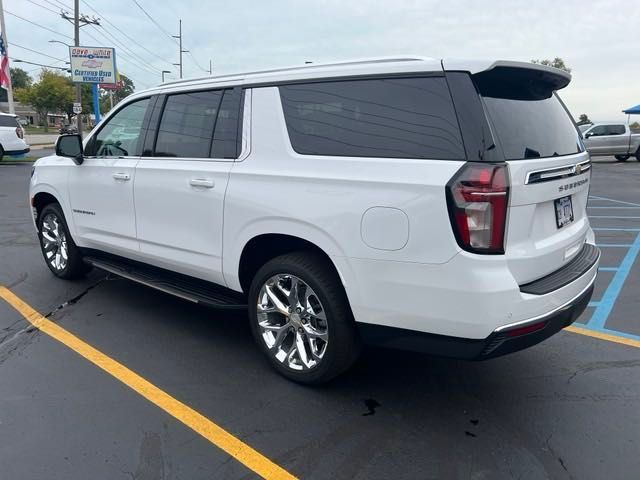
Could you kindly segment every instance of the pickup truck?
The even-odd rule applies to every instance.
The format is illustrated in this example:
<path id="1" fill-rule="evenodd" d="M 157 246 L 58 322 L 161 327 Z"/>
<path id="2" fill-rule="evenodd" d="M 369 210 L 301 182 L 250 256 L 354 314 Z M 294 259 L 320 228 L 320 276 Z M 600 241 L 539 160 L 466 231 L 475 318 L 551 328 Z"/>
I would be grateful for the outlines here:
<path id="1" fill-rule="evenodd" d="M 583 132 L 584 143 L 591 156 L 606 156 L 613 155 L 619 161 L 626 161 L 630 156 L 634 155 L 640 162 L 640 133 L 635 133 L 630 129 L 629 125 L 622 122 L 601 122 L 594 124 L 589 128 Z"/>

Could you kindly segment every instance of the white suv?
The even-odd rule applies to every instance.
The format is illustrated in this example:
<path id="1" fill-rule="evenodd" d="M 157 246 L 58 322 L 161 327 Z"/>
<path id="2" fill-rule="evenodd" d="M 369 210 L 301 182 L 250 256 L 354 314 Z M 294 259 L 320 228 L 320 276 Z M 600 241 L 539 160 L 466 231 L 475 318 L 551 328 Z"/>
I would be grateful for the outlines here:
<path id="1" fill-rule="evenodd" d="M 567 86 L 571 76 L 556 69 L 526 63 L 444 61 L 422 58 L 397 58 L 289 68 L 170 83 L 129 96 L 100 123 L 81 145 L 78 135 L 61 136 L 54 155 L 37 161 L 30 184 L 31 203 L 45 261 L 56 277 L 71 278 L 94 266 L 192 301 L 224 308 L 247 308 L 256 342 L 279 372 L 296 381 L 318 384 L 348 369 L 357 357 L 363 342 L 467 359 L 487 359 L 536 344 L 574 321 L 591 298 L 599 257 L 586 213 L 591 163 L 577 129 L 555 91 Z"/>
<path id="2" fill-rule="evenodd" d="M 16 115 L 0 113 L 0 161 L 6 155 L 21 155 L 29 152 L 30 150 L 29 146 L 24 139 L 24 130 Z"/>

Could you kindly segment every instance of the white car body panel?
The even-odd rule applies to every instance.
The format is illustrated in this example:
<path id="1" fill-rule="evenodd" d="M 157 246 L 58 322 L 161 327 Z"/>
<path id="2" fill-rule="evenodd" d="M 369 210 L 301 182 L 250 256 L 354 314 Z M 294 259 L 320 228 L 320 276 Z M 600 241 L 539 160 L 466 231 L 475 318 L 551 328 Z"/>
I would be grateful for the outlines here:
<path id="1" fill-rule="evenodd" d="M 285 234 L 308 241 L 324 251 L 332 261 L 345 288 L 356 321 L 442 335 L 475 339 L 485 338 L 499 327 L 547 314 L 576 298 L 594 282 L 598 263 L 577 280 L 546 295 L 523 294 L 518 286 L 543 277 L 570 261 L 584 243 L 595 241 L 585 213 L 591 171 L 578 177 L 587 181 L 571 189 L 575 221 L 561 231 L 554 225 L 553 200 L 567 195 L 554 182 L 526 185 L 526 175 L 532 171 L 588 161 L 588 153 L 508 162 L 511 185 L 504 255 L 478 255 L 463 250 L 454 239 L 444 188 L 466 161 L 315 156 L 298 154 L 291 147 L 278 87 L 267 85 L 275 81 L 295 81 L 307 78 L 441 71 L 443 63 L 450 70 L 482 71 L 497 64 L 549 71 L 549 67 L 501 62 L 441 60 L 410 58 L 322 65 L 165 84 L 131 96 L 126 102 L 154 94 L 245 85 L 241 154 L 234 162 L 205 159 L 131 158 L 112 160 L 87 159 L 82 166 L 56 156 L 38 160 L 29 195 L 47 191 L 61 202 L 72 234 L 78 246 L 98 249 L 227 286 L 235 291 L 242 291 L 239 268 L 243 250 L 252 239 L 266 234 Z M 192 180 L 211 181 L 212 188 L 190 185 Z M 128 182 L 112 178 L 118 172 L 130 175 Z M 96 212 L 94 216 L 74 210 Z"/>

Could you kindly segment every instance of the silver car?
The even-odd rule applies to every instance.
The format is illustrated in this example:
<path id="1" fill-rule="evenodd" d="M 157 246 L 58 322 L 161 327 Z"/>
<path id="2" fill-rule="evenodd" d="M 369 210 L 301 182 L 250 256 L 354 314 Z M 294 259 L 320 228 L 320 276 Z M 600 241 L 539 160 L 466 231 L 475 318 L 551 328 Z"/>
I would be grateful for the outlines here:
<path id="1" fill-rule="evenodd" d="M 608 156 L 612 155 L 619 161 L 626 161 L 630 156 L 634 155 L 640 162 L 640 134 L 633 133 L 627 124 L 623 122 L 600 122 L 592 125 L 583 132 L 584 143 L 591 156 Z"/>

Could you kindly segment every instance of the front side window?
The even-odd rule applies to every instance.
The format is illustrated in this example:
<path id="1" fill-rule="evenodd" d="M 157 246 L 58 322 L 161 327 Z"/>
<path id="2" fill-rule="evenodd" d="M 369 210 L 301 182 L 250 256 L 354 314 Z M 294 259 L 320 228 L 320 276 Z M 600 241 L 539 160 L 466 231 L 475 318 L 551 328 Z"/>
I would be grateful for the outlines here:
<path id="1" fill-rule="evenodd" d="M 584 133 L 587 135 L 592 136 L 599 136 L 606 135 L 607 130 L 606 126 L 602 125 L 598 126 L 596 126 Z"/>
<path id="2" fill-rule="evenodd" d="M 144 118 L 150 99 L 146 98 L 127 105 L 113 115 L 91 140 L 87 146 L 86 153 L 89 156 L 105 157 L 136 156 L 141 155 L 141 136 Z"/>
<path id="3" fill-rule="evenodd" d="M 166 157 L 209 158 L 214 128 L 223 92 L 222 90 L 214 91 L 193 92 L 171 95 L 167 97 L 157 135 L 155 150 L 155 156 Z"/>
<path id="4" fill-rule="evenodd" d="M 444 77 L 422 77 L 418 78 L 389 78 L 365 80 L 335 81 L 289 85 L 279 87 L 287 127 L 292 147 L 297 153 L 312 155 L 436 159 L 465 159 L 465 153 L 452 101 Z"/>

